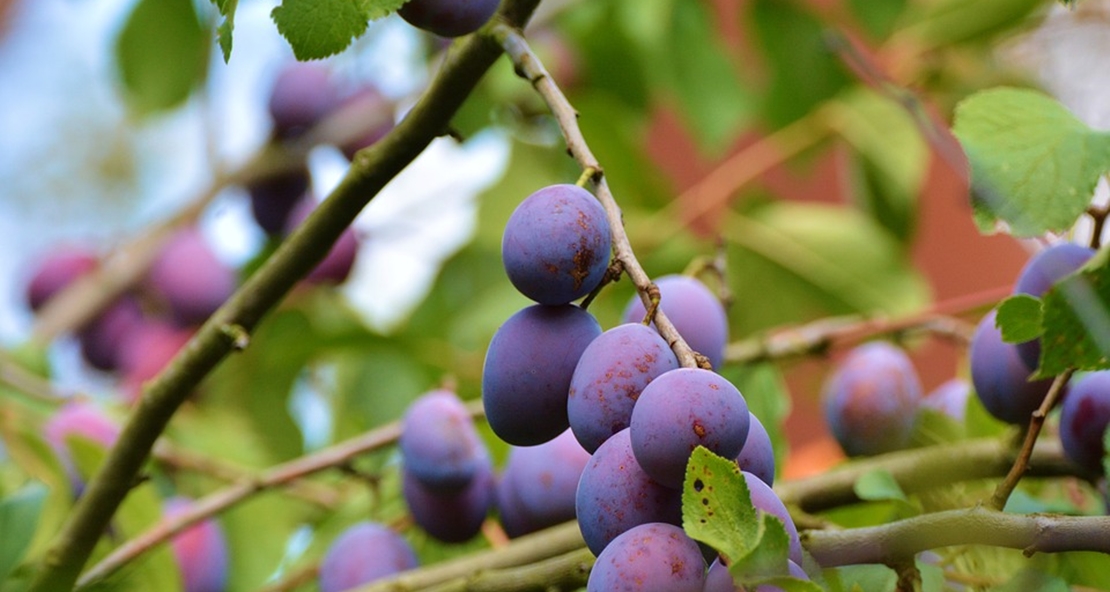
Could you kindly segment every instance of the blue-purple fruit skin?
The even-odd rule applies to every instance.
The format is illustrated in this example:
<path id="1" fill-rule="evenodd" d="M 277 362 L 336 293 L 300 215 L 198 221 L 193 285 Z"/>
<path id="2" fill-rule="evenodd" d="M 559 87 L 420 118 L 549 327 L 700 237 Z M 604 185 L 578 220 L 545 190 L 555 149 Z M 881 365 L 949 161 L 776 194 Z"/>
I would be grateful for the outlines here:
<path id="1" fill-rule="evenodd" d="M 921 401 L 922 407 L 932 409 L 949 417 L 955 421 L 962 424 L 965 418 L 967 402 L 972 390 L 972 386 L 967 380 L 960 378 L 953 378 L 941 384 L 927 394 Z"/>
<path id="2" fill-rule="evenodd" d="M 42 429 L 44 438 L 59 459 L 75 491 L 80 491 L 84 484 L 70 452 L 69 439 L 76 437 L 91 441 L 105 448 L 113 446 L 120 433 L 120 426 L 91 402 L 71 401 L 60 407 L 45 423 Z"/>
<path id="3" fill-rule="evenodd" d="M 260 228 L 269 235 L 276 236 L 283 234 L 288 227 L 291 214 L 296 206 L 305 196 L 309 189 L 310 181 L 309 171 L 304 166 L 256 180 L 246 188 L 249 194 L 252 215 Z"/>
<path id="4" fill-rule="evenodd" d="M 224 592 L 227 588 L 229 573 L 229 552 L 225 535 L 221 526 L 216 520 L 208 518 L 184 530 L 169 541 L 180 571 L 184 592 Z M 188 510 L 191 504 L 190 500 L 180 497 L 175 497 L 165 501 L 164 510 L 167 519 L 171 519 Z"/>
<path id="5" fill-rule="evenodd" d="M 353 268 L 359 249 L 359 241 L 353 229 L 348 227 L 341 234 L 324 258 L 309 273 L 303 280 L 310 284 L 317 284 L 334 285 L 343 283 L 349 276 Z M 309 194 L 301 199 L 293 209 L 287 222 L 287 232 L 291 232 L 307 218 L 317 206 L 317 201 Z"/>
<path id="6" fill-rule="evenodd" d="M 734 458 L 740 453 L 750 429 L 750 414 L 744 397 L 728 380 L 709 370 L 690 368 L 679 368 L 659 376 L 644 389 L 634 408 L 630 425 L 631 444 L 635 456 L 643 470 L 660 484 L 677 489 L 682 487 L 687 462 L 694 449 L 700 445 L 723 457 Z"/>
<path id="7" fill-rule="evenodd" d="M 1007 423 L 1025 425 L 1030 421 L 1032 412 L 1040 406 L 1052 383 L 1051 379 L 1029 381 L 1032 369 L 1025 364 L 1014 345 L 1003 341 L 1001 334 L 995 323 L 996 311 L 991 311 L 980 322 L 973 336 L 969 352 L 972 382 L 976 393 L 986 410 L 993 416 Z"/>
<path id="8" fill-rule="evenodd" d="M 367 127 L 364 133 L 338 146 L 340 150 L 348 160 L 352 160 L 354 156 L 358 151 L 375 143 L 387 134 L 393 127 L 393 109 L 391 104 L 375 86 L 366 85 L 343 99 L 338 109 L 345 113 L 349 112 L 357 114 L 359 123 Z"/>
<path id="9" fill-rule="evenodd" d="M 783 503 L 769 486 L 758 477 L 745 471 L 741 471 L 749 491 L 751 502 L 757 510 L 773 515 L 782 521 L 790 541 L 789 546 L 789 559 L 800 565 L 804 563 L 802 549 L 797 529 L 788 511 Z"/>
<path id="10" fill-rule="evenodd" d="M 54 251 L 44 256 L 39 265 L 28 281 L 26 292 L 27 303 L 31 309 L 37 311 L 55 294 L 83 275 L 96 269 L 99 261 L 92 252 L 74 247 Z"/>
<path id="11" fill-rule="evenodd" d="M 592 454 L 609 436 L 629 426 L 633 408 L 643 389 L 659 375 L 679 367 L 677 359 L 667 344 L 653 328 L 637 323 L 629 323 L 607 330 L 590 343 L 582 355 L 575 369 L 569 390 L 568 417 L 574 435 L 585 449 Z"/>
<path id="12" fill-rule="evenodd" d="M 481 440 L 469 411 L 454 392 L 440 389 L 425 393 L 412 402 L 402 418 L 402 433 L 399 440 L 399 447 L 403 464 L 407 472 L 431 490 L 446 491 L 458 491 L 466 487 L 479 471 L 490 467 L 490 459 L 484 444 Z"/>
<path id="13" fill-rule="evenodd" d="M 707 572 L 705 586 L 702 592 L 748 592 L 734 583 L 726 565 L 717 558 L 710 566 Z M 785 575 L 803 580 L 809 580 L 808 574 L 794 561 L 787 559 L 787 566 L 788 571 Z M 753 592 L 782 592 L 780 587 L 769 585 L 760 585 L 755 588 Z"/>
<path id="14" fill-rule="evenodd" d="M 836 368 L 824 385 L 823 396 L 826 419 L 834 436 L 846 453 L 851 456 L 880 454 L 904 448 L 909 442 L 922 392 L 920 380 L 912 363 L 903 350 L 887 342 L 875 341 L 854 348 Z"/>
<path id="15" fill-rule="evenodd" d="M 319 592 L 341 592 L 418 566 L 418 560 L 412 548 L 404 538 L 381 524 L 364 521 L 351 526 L 332 542 L 321 562 L 319 572 Z"/>
<path id="16" fill-rule="evenodd" d="M 567 415 L 568 395 L 572 375 L 582 353 L 591 341 L 601 334 L 601 327 L 592 315 L 579 307 L 570 305 L 552 306 L 534 305 L 517 312 L 498 329 L 490 342 L 484 364 L 482 380 L 482 397 L 488 423 L 497 436 L 512 445 L 531 446 L 553 439 L 569 427 Z"/>
<path id="17" fill-rule="evenodd" d="M 703 283 L 692 277 L 680 275 L 666 275 L 653 280 L 661 292 L 660 308 L 693 350 L 706 356 L 714 368 L 719 368 L 723 362 L 729 332 L 727 315 L 721 302 Z M 641 323 L 646 315 L 646 309 L 639 297 L 635 295 L 624 311 L 623 321 L 633 323 Z"/>
<path id="18" fill-rule="evenodd" d="M 95 318 L 79 330 L 77 335 L 79 340 L 82 356 L 94 368 L 105 371 L 112 371 L 119 368 L 122 343 L 144 323 L 144 315 L 138 300 L 131 295 L 124 295 L 111 304 Z"/>
<path id="19" fill-rule="evenodd" d="M 456 492 L 444 492 L 431 490 L 402 468 L 402 493 L 414 522 L 431 536 L 443 542 L 454 543 L 465 542 L 477 535 L 486 516 L 493 506 L 495 481 L 492 469 L 486 468 L 479 471 L 465 488 Z"/>
<path id="20" fill-rule="evenodd" d="M 292 138 L 302 134 L 322 119 L 339 104 L 339 95 L 331 80 L 327 68 L 317 63 L 294 62 L 283 68 L 276 77 L 269 99 L 268 108 L 273 123 L 275 138 Z"/>
<path id="21" fill-rule="evenodd" d="M 560 184 L 546 187 L 535 192 L 520 203 L 507 221 L 502 242 L 502 259 L 507 274 L 514 287 L 524 295 L 540 304 L 557 305 L 569 303 L 586 295 L 599 285 L 607 270 L 611 251 L 610 229 L 603 207 L 589 192 L 574 185 Z"/>
<path id="22" fill-rule="evenodd" d="M 1068 393 L 1062 404 L 1059 432 L 1065 455 L 1082 468 L 1097 474 L 1103 473 L 1103 459 L 1105 455 L 1104 435 L 1110 420 L 1110 371 L 1097 371 L 1083 375 L 1070 386 Z"/>
<path id="23" fill-rule="evenodd" d="M 614 539 L 600 554 L 591 571 L 587 585 L 587 592 L 702 592 L 705 585 L 705 563 L 699 546 L 679 527 L 664 523 L 645 523 L 630 529 Z"/>
<path id="24" fill-rule="evenodd" d="M 1013 294 L 1026 294 L 1040 298 L 1057 282 L 1082 267 L 1095 253 L 1094 249 L 1078 244 L 1065 242 L 1053 245 L 1034 254 L 1022 269 L 1013 289 Z M 1032 369 L 1038 368 L 1041 351 L 1041 342 L 1039 338 L 1017 344 L 1018 351 L 1026 366 Z"/>
<path id="25" fill-rule="evenodd" d="M 531 447 L 512 447 L 497 488 L 499 508 L 503 505 L 501 500 L 506 500 L 510 515 L 507 525 L 504 518 L 505 508 L 502 509 L 503 526 L 511 538 L 570 520 L 575 519 L 575 496 L 581 473 L 590 459 L 590 454 L 583 448 L 568 429 L 551 441 Z"/>
<path id="26" fill-rule="evenodd" d="M 594 452 L 582 473 L 576 492 L 576 514 L 583 537 L 589 549 L 597 556 L 607 544 L 623 532 L 637 525 L 652 522 L 664 522 L 681 526 L 681 491 L 663 486 L 650 478 L 639 465 L 632 452 L 628 428 L 611 437 Z"/>
<path id="27" fill-rule="evenodd" d="M 164 246 L 148 272 L 149 283 L 165 300 L 176 321 L 183 325 L 195 325 L 204 321 L 230 297 L 236 288 L 237 280 L 235 272 L 220 262 L 215 253 L 197 228 L 185 228 L 177 232 Z"/>
<path id="28" fill-rule="evenodd" d="M 775 458 L 773 446 L 768 433 L 763 425 L 757 417 L 749 412 L 750 418 L 748 434 L 740 453 L 736 458 L 738 466 L 743 470 L 753 474 L 770 486 L 773 486 L 775 471 Z"/>
<path id="29" fill-rule="evenodd" d="M 500 0 L 409 0 L 398 10 L 398 14 L 411 25 L 443 37 L 457 37 L 474 32 L 489 20 L 496 11 Z"/>

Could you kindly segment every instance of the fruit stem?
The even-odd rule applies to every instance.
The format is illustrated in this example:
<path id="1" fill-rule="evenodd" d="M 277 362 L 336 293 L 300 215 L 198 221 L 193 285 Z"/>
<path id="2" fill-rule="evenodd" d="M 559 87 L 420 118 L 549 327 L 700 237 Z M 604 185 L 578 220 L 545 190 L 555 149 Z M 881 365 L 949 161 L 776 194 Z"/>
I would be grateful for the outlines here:
<path id="1" fill-rule="evenodd" d="M 620 209 L 608 185 L 601 166 L 591 151 L 577 123 L 578 114 L 528 44 L 519 30 L 501 22 L 493 27 L 492 34 L 510 58 L 518 75 L 529 81 L 547 105 L 559 126 L 566 142 L 568 151 L 583 170 L 581 179 L 592 179 L 596 196 L 604 208 L 610 225 L 614 258 L 619 261 L 630 278 L 646 308 L 652 311 L 651 280 L 635 256 L 624 227 Z M 669 345 L 684 368 L 708 367 L 708 361 L 692 350 L 657 304 L 653 319 L 657 330 Z"/>

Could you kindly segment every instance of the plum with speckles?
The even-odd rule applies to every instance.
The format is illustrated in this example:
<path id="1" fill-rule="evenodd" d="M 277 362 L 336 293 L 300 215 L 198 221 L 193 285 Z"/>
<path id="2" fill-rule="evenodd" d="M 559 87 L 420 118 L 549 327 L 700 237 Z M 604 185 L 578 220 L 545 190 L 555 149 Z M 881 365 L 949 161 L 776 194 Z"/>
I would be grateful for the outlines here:
<path id="1" fill-rule="evenodd" d="M 510 538 L 518 536 L 567 521 L 575 518 L 575 496 L 581 474 L 591 455 L 583 448 L 568 429 L 551 441 L 530 447 L 512 447 L 497 487 L 497 497 L 503 525 Z"/>
<path id="2" fill-rule="evenodd" d="M 586 450 L 592 453 L 609 437 L 629 425 L 634 405 L 645 387 L 658 376 L 679 366 L 677 359 L 667 344 L 654 329 L 638 323 L 629 323 L 607 330 L 589 344 L 578 362 L 571 381 L 568 402 L 568 417 L 574 435 Z"/>
<path id="3" fill-rule="evenodd" d="M 681 491 L 666 487 L 654 481 L 643 471 L 632 452 L 629 429 L 627 428 L 609 438 L 594 452 L 582 473 L 576 492 L 576 513 L 580 529 L 587 545 L 595 555 L 599 554 L 611 540 L 634 526 L 651 522 L 664 522 L 677 525 L 682 524 L 681 507 Z"/>
<path id="4" fill-rule="evenodd" d="M 614 539 L 600 554 L 591 571 L 587 585 L 587 592 L 702 592 L 705 582 L 706 566 L 699 546 L 679 527 L 664 523 L 648 523 L 634 527 Z"/>
<path id="5" fill-rule="evenodd" d="M 466 487 L 479 471 L 490 469 L 490 460 L 484 444 L 480 438 L 469 411 L 453 391 L 439 389 L 424 394 L 411 403 L 402 419 L 402 433 L 399 439 L 399 447 L 403 464 L 410 475 L 432 490 L 447 491 L 458 491 Z"/>
<path id="6" fill-rule="evenodd" d="M 653 479 L 668 487 L 681 488 L 688 459 L 696 447 L 701 446 L 723 457 L 734 458 L 740 453 L 750 429 L 750 416 L 745 399 L 736 387 L 719 375 L 709 370 L 690 368 L 679 368 L 660 375 L 644 389 L 633 410 L 630 426 L 632 449 L 639 464 Z"/>
<path id="7" fill-rule="evenodd" d="M 553 305 L 566 304 L 585 296 L 600 284 L 607 270 L 611 249 L 610 229 L 603 207 L 589 192 L 575 185 L 559 184 L 540 189 L 521 202 L 507 221 L 502 242 L 502 259 L 507 274 L 514 287 L 527 297 L 541 304 Z"/>

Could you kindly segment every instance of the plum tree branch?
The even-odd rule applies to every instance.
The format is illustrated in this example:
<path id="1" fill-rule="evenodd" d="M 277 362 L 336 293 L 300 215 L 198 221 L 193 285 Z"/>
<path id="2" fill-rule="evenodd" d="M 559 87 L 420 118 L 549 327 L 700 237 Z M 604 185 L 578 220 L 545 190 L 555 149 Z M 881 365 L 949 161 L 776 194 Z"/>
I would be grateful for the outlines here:
<path id="1" fill-rule="evenodd" d="M 1065 386 L 1075 371 L 1070 369 L 1056 377 L 1039 408 L 1033 412 L 1021 449 L 1005 479 L 998 484 L 989 501 L 991 507 L 997 510 L 1002 510 L 1016 486 L 1029 468 L 1029 463 L 1034 451 L 1041 429 L 1048 414 L 1063 396 Z"/>
<path id="2" fill-rule="evenodd" d="M 928 310 L 898 318 L 853 315 L 826 318 L 795 327 L 779 327 L 747 339 L 729 344 L 724 356 L 728 362 L 741 364 L 781 360 L 821 354 L 834 347 L 847 346 L 880 335 L 925 332 L 964 344 L 970 343 L 975 327 L 954 317 L 972 310 L 991 306 L 1010 294 L 1012 287 L 1005 286 L 937 303 Z"/>
<path id="3" fill-rule="evenodd" d="M 366 204 L 437 137 L 446 132 L 451 118 L 473 90 L 482 76 L 502 53 L 499 46 L 486 35 L 474 35 L 462 41 L 448 55 L 431 85 L 404 119 L 380 141 L 358 153 L 341 182 L 313 213 L 281 244 L 275 252 L 201 328 L 172 361 L 146 388 L 123 428 L 120 437 L 47 550 L 29 590 L 33 592 L 70 591 L 101 536 L 151 452 L 152 447 L 172 417 L 194 388 L 232 351 L 234 344 L 228 337 L 224 327 L 239 326 L 248 334 L 325 255 Z M 540 0 L 505 0 L 493 22 L 523 27 Z"/>
<path id="4" fill-rule="evenodd" d="M 350 592 L 409 592 L 428 589 L 441 590 L 471 590 L 466 587 L 455 587 L 471 578 L 481 578 L 488 573 L 496 580 L 507 572 L 488 571 L 520 567 L 563 556 L 572 557 L 570 561 L 555 562 L 561 572 L 582 572 L 581 566 L 585 561 L 586 569 L 592 564 L 592 554 L 586 549 L 577 522 L 572 521 L 515 539 L 505 547 L 477 552 L 459 558 L 404 572 L 355 589 Z M 542 590 L 546 588 L 536 586 L 547 580 L 538 579 L 532 581 L 532 586 L 517 587 L 477 588 L 483 590 Z M 550 565 L 545 572 L 542 568 L 535 574 L 554 579 L 560 577 L 551 572 Z"/>
<path id="5" fill-rule="evenodd" d="M 962 481 L 1001 477 L 1010 470 L 1019 452 L 1003 440 L 988 438 L 894 452 L 855 461 L 814 477 L 777 483 L 774 490 L 785 504 L 799 507 L 803 512 L 817 512 L 860 502 L 854 488 L 857 481 L 866 474 L 876 471 L 885 471 L 892 476 L 904 492 L 911 494 Z M 1033 452 L 1028 464 L 1030 474 L 1045 477 L 1076 476 L 1094 478 L 1066 458 L 1059 443 L 1045 441 Z"/>
<path id="6" fill-rule="evenodd" d="M 982 507 L 937 512 L 898 521 L 879 526 L 839 530 L 807 531 L 800 534 L 803 545 L 823 567 L 873 563 L 888 564 L 909 558 L 922 551 L 955 545 L 988 545 L 1022 550 L 1025 555 L 1071 551 L 1093 551 L 1110 554 L 1110 537 L 1105 536 L 1110 528 L 1110 516 L 1064 516 L 1044 514 L 1017 514 L 1000 512 Z"/>
<path id="7" fill-rule="evenodd" d="M 316 452 L 270 468 L 258 476 L 243 478 L 233 485 L 197 500 L 173 518 L 159 523 L 113 550 L 110 554 L 81 575 L 77 583 L 79 589 L 92 586 L 108 577 L 127 564 L 189 527 L 230 508 L 256 494 L 278 487 L 289 486 L 312 474 L 347 464 L 359 456 L 395 444 L 401 433 L 401 421 L 395 421 L 366 433 Z M 483 412 L 480 400 L 467 404 L 472 417 L 480 417 Z"/>
<path id="8" fill-rule="evenodd" d="M 530 82 L 547 105 L 561 130 L 570 154 L 584 171 L 593 171 L 592 177 L 597 198 L 604 208 L 611 229 L 613 254 L 630 278 L 647 310 L 654 311 L 654 321 L 659 333 L 668 343 L 684 367 L 708 367 L 707 358 L 692 350 L 658 306 L 658 290 L 635 256 L 623 224 L 621 211 L 607 183 L 603 168 L 591 151 L 577 122 L 578 114 L 517 28 L 505 23 L 494 26 L 492 33 L 512 61 L 519 76 Z"/>

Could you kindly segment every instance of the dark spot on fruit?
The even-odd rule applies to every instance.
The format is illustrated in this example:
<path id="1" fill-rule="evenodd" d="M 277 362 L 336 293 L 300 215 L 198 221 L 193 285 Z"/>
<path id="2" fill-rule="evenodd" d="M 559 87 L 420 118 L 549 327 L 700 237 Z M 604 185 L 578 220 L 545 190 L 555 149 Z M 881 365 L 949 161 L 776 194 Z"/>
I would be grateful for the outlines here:
<path id="1" fill-rule="evenodd" d="M 693 425 L 693 430 L 696 435 L 700 438 L 705 438 L 707 434 L 707 431 L 703 425 L 699 422 L 695 421 Z"/>

